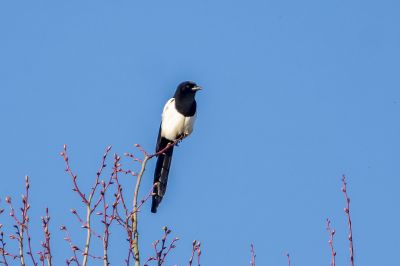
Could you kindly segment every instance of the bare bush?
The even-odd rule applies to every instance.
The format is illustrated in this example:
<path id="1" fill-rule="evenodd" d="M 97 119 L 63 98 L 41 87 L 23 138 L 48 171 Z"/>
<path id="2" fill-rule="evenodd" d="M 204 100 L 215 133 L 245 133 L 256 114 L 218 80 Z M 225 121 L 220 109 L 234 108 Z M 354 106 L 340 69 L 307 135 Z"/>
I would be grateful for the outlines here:
<path id="1" fill-rule="evenodd" d="M 111 231 L 117 227 L 125 231 L 127 242 L 127 256 L 123 261 L 127 266 L 131 265 L 140 266 L 142 259 L 140 254 L 139 235 L 139 214 L 142 207 L 153 195 L 153 187 L 142 199 L 138 199 L 139 192 L 142 178 L 145 172 L 148 161 L 164 152 L 181 140 L 177 140 L 157 153 L 151 154 L 147 152 L 139 144 L 134 145 L 141 156 L 137 156 L 133 153 L 125 153 L 124 156 L 129 160 L 133 167 L 122 167 L 121 158 L 117 153 L 113 155 L 111 167 L 107 175 L 105 171 L 112 147 L 107 147 L 103 155 L 92 186 L 88 190 L 81 187 L 78 182 L 78 176 L 72 168 L 66 144 L 60 154 L 65 162 L 65 170 L 72 182 L 72 190 L 80 199 L 85 211 L 83 216 L 77 209 L 70 209 L 71 213 L 86 235 L 84 243 L 80 244 L 74 242 L 68 229 L 64 224 L 59 227 L 64 235 L 64 239 L 70 250 L 71 256 L 64 261 L 68 265 L 87 266 L 89 260 L 99 261 L 105 266 L 110 264 L 109 256 L 110 236 Z M 52 240 L 49 226 L 51 218 L 47 207 L 44 215 L 41 219 L 41 228 L 43 235 L 39 251 L 34 252 L 30 234 L 29 217 L 30 203 L 30 184 L 29 177 L 25 176 L 25 190 L 21 200 L 21 207 L 16 208 L 10 196 L 6 196 L 5 201 L 9 209 L 9 216 L 12 220 L 15 233 L 5 233 L 0 222 L 0 264 L 8 266 L 12 262 L 18 262 L 21 266 L 25 266 L 28 260 L 34 265 L 53 265 L 53 258 L 51 244 Z M 161 239 L 154 241 L 153 246 L 154 254 L 145 260 L 143 266 L 148 266 L 153 262 L 159 266 L 164 265 L 169 254 L 174 250 L 179 239 L 175 238 L 170 240 L 171 229 L 164 227 Z M 354 266 L 354 255 L 352 225 L 350 210 L 350 200 L 347 190 L 346 177 L 342 176 L 342 191 L 344 195 L 346 204 L 344 210 L 347 219 L 350 256 L 350 265 Z M 135 178 L 135 186 L 132 203 L 127 202 L 127 198 L 124 187 L 120 181 L 120 175 L 128 175 Z M 192 251 L 188 260 L 188 265 L 192 266 L 196 262 L 200 266 L 201 250 L 201 243 L 195 239 L 192 244 Z M 326 228 L 329 234 L 329 245 L 331 253 L 331 266 L 335 266 L 335 260 L 336 252 L 333 245 L 335 230 L 331 228 L 331 221 L 326 219 Z M 102 254 L 92 254 L 91 245 L 93 238 L 99 240 L 103 249 Z M 10 252 L 6 240 L 6 236 L 17 245 L 18 254 Z M 251 256 L 250 265 L 256 266 L 256 253 L 252 243 L 250 249 Z M 101 231 L 96 233 L 94 223 L 101 224 Z M 291 260 L 290 253 L 286 253 L 287 265 L 290 266 Z M 0 218 L 4 216 L 4 209 L 0 209 Z M 138 171 L 132 170 L 137 167 Z"/>

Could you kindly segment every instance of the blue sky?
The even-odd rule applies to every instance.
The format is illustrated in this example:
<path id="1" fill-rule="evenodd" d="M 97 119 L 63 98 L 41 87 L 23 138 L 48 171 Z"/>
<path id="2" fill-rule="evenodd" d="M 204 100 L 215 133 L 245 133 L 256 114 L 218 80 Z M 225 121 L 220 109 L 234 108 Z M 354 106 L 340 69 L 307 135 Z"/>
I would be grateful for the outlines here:
<path id="1" fill-rule="evenodd" d="M 23 191 L 24 175 L 29 174 L 32 184 L 32 227 L 39 228 L 44 207 L 50 207 L 55 259 L 60 263 L 71 254 L 58 229 L 62 223 L 71 228 L 75 241 L 80 244 L 82 232 L 69 213 L 69 208 L 79 208 L 79 199 L 71 191 L 72 185 L 59 154 L 64 143 L 68 144 L 73 167 L 79 176 L 82 187 L 91 185 L 106 146 L 113 144 L 113 153 L 134 152 L 133 143 L 141 143 L 149 152 L 154 148 L 163 104 L 171 96 L 180 80 L 195 80 L 205 88 L 198 96 L 198 118 L 194 134 L 175 150 L 167 194 L 157 215 L 151 215 L 148 203 L 141 214 L 140 226 L 143 257 L 150 255 L 152 241 L 162 235 L 161 226 L 168 225 L 181 239 L 166 265 L 186 265 L 190 253 L 192 239 L 200 239 L 203 244 L 202 265 L 247 265 L 250 259 L 250 243 L 254 243 L 257 254 L 257 265 L 286 265 L 285 252 L 291 253 L 292 265 L 329 265 L 330 256 L 324 220 L 329 217 L 337 231 L 335 242 L 338 265 L 347 265 L 348 246 L 340 178 L 342 174 L 347 174 L 352 206 L 356 263 L 362 266 L 391 265 L 398 260 L 400 216 L 399 212 L 400 94 L 399 68 L 400 56 L 399 1 L 341 1 L 289 1 L 182 1 L 39 1 L 1 1 L 0 7 L 0 117 L 2 124 L 0 135 L 0 192 L 3 208 L 6 194 L 18 199 Z M 115 232 L 111 246 L 113 259 L 120 260 L 125 254 L 123 233 Z M 143 195 L 150 189 L 154 164 L 151 160 L 143 182 Z M 34 241 L 39 242 L 42 232 L 32 232 Z M 3 214 L 0 219 L 8 225 Z"/>

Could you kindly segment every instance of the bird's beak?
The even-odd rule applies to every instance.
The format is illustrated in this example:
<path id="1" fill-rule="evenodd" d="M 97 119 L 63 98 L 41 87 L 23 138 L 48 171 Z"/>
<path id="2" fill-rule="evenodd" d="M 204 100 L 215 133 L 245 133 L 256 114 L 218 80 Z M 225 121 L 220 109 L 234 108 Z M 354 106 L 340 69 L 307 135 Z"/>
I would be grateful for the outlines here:
<path id="1" fill-rule="evenodd" d="M 196 86 L 191 89 L 196 92 L 197 91 L 202 90 L 202 87 L 200 86 Z"/>

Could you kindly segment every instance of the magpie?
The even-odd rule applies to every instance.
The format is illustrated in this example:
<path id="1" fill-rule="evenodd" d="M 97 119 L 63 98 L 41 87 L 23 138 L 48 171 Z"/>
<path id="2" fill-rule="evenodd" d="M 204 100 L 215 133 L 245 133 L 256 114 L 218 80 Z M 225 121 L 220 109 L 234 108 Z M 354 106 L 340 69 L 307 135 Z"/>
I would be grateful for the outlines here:
<path id="1" fill-rule="evenodd" d="M 196 92 L 202 89 L 202 88 L 192 81 L 186 81 L 179 84 L 173 97 L 167 101 L 163 109 L 162 116 L 156 147 L 156 152 L 159 152 L 166 148 L 168 144 L 173 143 L 174 141 L 183 139 L 192 133 L 196 117 L 196 103 L 195 98 Z M 172 158 L 174 146 L 171 146 L 162 153 L 158 155 L 154 175 L 154 184 L 152 200 L 151 212 L 156 214 L 159 205 L 165 193 L 168 180 L 168 176 Z"/>

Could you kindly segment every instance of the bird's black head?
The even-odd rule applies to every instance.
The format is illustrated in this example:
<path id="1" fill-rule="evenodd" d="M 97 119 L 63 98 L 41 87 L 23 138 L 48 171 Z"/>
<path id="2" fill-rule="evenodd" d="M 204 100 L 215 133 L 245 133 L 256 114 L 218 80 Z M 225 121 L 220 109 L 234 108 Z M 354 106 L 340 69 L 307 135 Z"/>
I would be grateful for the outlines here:
<path id="1" fill-rule="evenodd" d="M 200 89 L 202 88 L 195 83 L 191 81 L 185 81 L 178 85 L 177 89 L 174 96 L 175 100 L 175 104 L 176 108 L 179 112 L 185 116 L 192 116 L 195 114 L 196 110 L 196 106 L 195 95 L 198 90 L 202 90 Z"/>
<path id="2" fill-rule="evenodd" d="M 194 98 L 195 95 L 197 91 L 203 89 L 194 82 L 190 81 L 186 81 L 179 84 L 175 93 L 175 98 L 179 97 L 188 98 Z"/>

